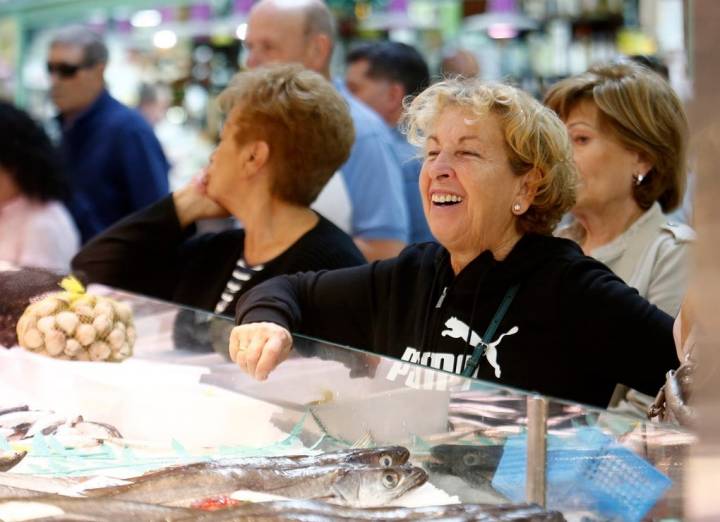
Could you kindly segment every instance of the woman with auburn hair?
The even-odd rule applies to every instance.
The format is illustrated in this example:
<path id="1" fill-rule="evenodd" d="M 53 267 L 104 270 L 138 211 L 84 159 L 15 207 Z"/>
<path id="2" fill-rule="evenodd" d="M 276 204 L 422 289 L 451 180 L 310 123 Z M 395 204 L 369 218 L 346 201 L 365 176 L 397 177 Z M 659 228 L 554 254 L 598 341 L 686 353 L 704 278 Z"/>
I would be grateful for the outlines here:
<path id="1" fill-rule="evenodd" d="M 648 68 L 628 61 L 592 67 L 588 72 L 559 82 L 546 93 L 545 104 L 557 113 L 567 126 L 580 176 L 577 201 L 572 210 L 573 222 L 557 231 L 557 235 L 577 241 L 585 253 L 603 262 L 622 279 L 652 303 L 673 316 L 677 314 L 687 287 L 689 243 L 694 237 L 693 231 L 685 225 L 671 222 L 664 214 L 674 210 L 682 200 L 686 179 L 687 120 L 680 100 L 666 81 Z"/>
<path id="2" fill-rule="evenodd" d="M 675 365 L 671 317 L 648 303 L 599 262 L 585 256 L 575 242 L 551 236 L 555 225 L 575 201 L 576 172 L 567 133 L 559 117 L 525 93 L 512 87 L 458 79 L 439 82 L 416 97 L 408 107 L 406 118 L 410 140 L 425 151 L 420 183 L 424 212 L 437 243 L 408 246 L 397 258 L 346 269 L 277 277 L 253 289 L 240 299 L 229 346 L 229 354 L 243 370 L 262 380 L 287 356 L 292 346 L 292 331 L 364 349 L 406 361 L 591 404 L 606 406 L 616 382 L 625 382 L 652 394 L 663 381 L 665 371 Z"/>
<path id="3" fill-rule="evenodd" d="M 363 263 L 364 259 L 351 238 L 309 207 L 325 184 L 348 156 L 354 139 L 353 125 L 346 104 L 330 83 L 319 75 L 296 66 L 286 65 L 254 70 L 237 74 L 218 99 L 228 116 L 219 143 L 201 180 L 190 184 L 163 200 L 123 220 L 89 242 L 72 261 L 73 269 L 84 274 L 88 280 L 153 296 L 221 314 L 232 314 L 238 297 L 250 288 L 275 275 L 303 271 L 346 267 Z M 244 228 L 196 236 L 196 220 L 229 216 L 238 218 Z"/>

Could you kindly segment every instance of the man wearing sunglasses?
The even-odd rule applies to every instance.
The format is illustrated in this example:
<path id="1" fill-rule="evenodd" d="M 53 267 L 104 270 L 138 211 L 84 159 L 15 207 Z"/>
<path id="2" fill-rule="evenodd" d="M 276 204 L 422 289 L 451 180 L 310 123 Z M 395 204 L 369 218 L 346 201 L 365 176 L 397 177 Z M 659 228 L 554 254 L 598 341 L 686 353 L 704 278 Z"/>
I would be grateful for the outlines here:
<path id="1" fill-rule="evenodd" d="M 106 90 L 104 76 L 108 55 L 107 48 L 99 35 L 82 27 L 68 27 L 55 34 L 49 48 L 47 66 L 51 87 L 50 95 L 59 112 L 58 120 L 62 130 L 62 148 L 71 185 L 71 197 L 68 206 L 77 224 L 84 242 L 125 216 L 159 199 L 168 193 L 168 163 L 160 145 L 151 128 L 140 114 L 117 101 Z"/>

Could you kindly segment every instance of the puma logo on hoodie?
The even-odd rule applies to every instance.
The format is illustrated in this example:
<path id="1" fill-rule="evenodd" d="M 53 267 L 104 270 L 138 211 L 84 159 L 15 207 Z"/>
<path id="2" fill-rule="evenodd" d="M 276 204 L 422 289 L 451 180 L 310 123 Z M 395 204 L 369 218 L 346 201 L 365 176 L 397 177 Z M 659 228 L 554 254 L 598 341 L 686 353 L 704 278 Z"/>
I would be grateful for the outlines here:
<path id="1" fill-rule="evenodd" d="M 497 361 L 497 347 L 505 336 L 513 335 L 520 330 L 516 325 L 505 333 L 501 334 L 494 342 L 490 343 L 484 341 L 475 331 L 471 331 L 468 325 L 455 317 L 452 317 L 445 322 L 445 325 L 448 329 L 442 331 L 441 335 L 463 340 L 469 340 L 469 344 L 474 348 L 479 344 L 484 344 L 484 354 L 488 362 L 495 369 L 495 377 L 499 379 L 501 375 L 500 365 Z"/>
<path id="2" fill-rule="evenodd" d="M 506 332 L 498 336 L 497 340 L 491 343 L 485 343 L 480 336 L 462 321 L 454 317 L 450 317 L 445 323 L 446 329 L 442 331 L 440 335 L 458 339 L 464 342 L 469 340 L 469 344 L 474 348 L 481 343 L 485 346 L 484 354 L 488 362 L 495 369 L 495 377 L 499 379 L 501 375 L 501 369 L 497 359 L 497 348 L 504 337 L 519 332 L 519 328 L 515 326 Z M 460 374 L 470 358 L 470 355 L 462 354 L 423 352 L 421 357 L 420 351 L 408 346 L 400 359 L 405 361 L 447 371 L 453 373 Z M 413 388 L 436 389 L 444 389 L 444 386 L 438 387 L 439 383 L 428 383 L 419 376 L 417 372 L 411 370 L 410 365 L 396 362 L 388 373 L 388 379 L 394 382 L 399 375 L 407 376 L 406 385 Z M 477 368 L 472 376 L 477 377 Z"/>

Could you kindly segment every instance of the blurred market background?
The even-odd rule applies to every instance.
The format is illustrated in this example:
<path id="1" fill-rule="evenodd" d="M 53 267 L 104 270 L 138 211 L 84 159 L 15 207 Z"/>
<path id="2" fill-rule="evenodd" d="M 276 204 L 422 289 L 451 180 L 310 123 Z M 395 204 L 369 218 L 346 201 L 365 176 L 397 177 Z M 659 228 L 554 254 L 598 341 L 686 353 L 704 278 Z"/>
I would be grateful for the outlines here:
<path id="1" fill-rule="evenodd" d="M 131 107 L 145 101 L 157 106 L 155 129 L 173 164 L 183 166 L 170 177 L 173 188 L 180 185 L 207 160 L 220 126 L 211 100 L 244 65 L 243 39 L 247 28 L 246 20 L 254 0 L 0 0 L 0 98 L 11 99 L 41 120 L 48 121 L 54 111 L 47 95 L 49 84 L 45 64 L 48 42 L 53 29 L 79 23 L 104 34 L 111 52 L 106 78 L 111 94 Z M 589 65 L 621 55 L 651 55 L 667 66 L 672 85 L 685 100 L 689 97 L 688 29 L 688 3 L 681 0 L 327 0 L 337 19 L 339 39 L 333 62 L 333 76 L 343 76 L 345 52 L 357 42 L 386 39 L 408 43 L 419 49 L 430 65 L 433 76 L 439 78 L 442 59 L 454 56 L 477 63 L 470 66 L 482 79 L 510 81 L 539 97 L 546 87 L 562 77 L 583 72 Z"/>

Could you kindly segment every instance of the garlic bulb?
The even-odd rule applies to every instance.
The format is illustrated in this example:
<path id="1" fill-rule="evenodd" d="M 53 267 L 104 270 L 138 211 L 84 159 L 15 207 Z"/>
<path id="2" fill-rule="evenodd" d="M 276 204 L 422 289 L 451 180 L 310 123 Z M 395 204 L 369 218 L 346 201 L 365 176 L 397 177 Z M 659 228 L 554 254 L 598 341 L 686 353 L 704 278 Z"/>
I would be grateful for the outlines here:
<path id="1" fill-rule="evenodd" d="M 125 332 L 121 329 L 116 327 L 109 333 L 107 337 L 107 341 L 111 348 L 115 351 L 119 350 L 126 341 L 126 336 Z"/>
<path id="2" fill-rule="evenodd" d="M 83 323 L 79 325 L 76 331 L 75 337 L 82 346 L 88 346 L 94 342 L 97 336 L 97 331 L 92 325 Z"/>
<path id="3" fill-rule="evenodd" d="M 40 331 L 34 328 L 31 328 L 26 331 L 23 336 L 25 342 L 24 342 L 23 346 L 32 350 L 40 349 L 44 344 L 44 340 L 42 335 Z"/>
<path id="4" fill-rule="evenodd" d="M 106 314 L 104 310 L 99 313 L 97 305 L 95 308 L 95 312 L 98 313 L 92 323 L 92 327 L 93 326 L 97 332 L 98 337 L 103 337 L 107 335 L 112 327 L 112 320 L 110 316 Z"/>
<path id="5" fill-rule="evenodd" d="M 64 352 L 66 345 L 66 337 L 64 333 L 59 330 L 53 330 L 45 335 L 45 346 L 48 354 L 54 357 L 60 356 Z"/>
<path id="6" fill-rule="evenodd" d="M 71 335 L 74 333 L 77 326 L 79 322 L 79 319 L 76 313 L 68 311 L 64 311 L 57 314 L 55 318 L 57 324 L 66 334 Z"/>
<path id="7" fill-rule="evenodd" d="M 97 341 L 92 343 L 88 349 L 91 360 L 98 361 L 102 361 L 108 359 L 111 353 L 110 346 L 106 342 L 102 341 Z"/>
<path id="8" fill-rule="evenodd" d="M 66 345 L 64 351 L 66 355 L 72 358 L 77 356 L 80 352 L 85 351 L 83 347 L 75 338 L 70 338 L 66 340 Z"/>
<path id="9" fill-rule="evenodd" d="M 56 321 L 53 315 L 42 317 L 37 321 L 37 327 L 42 333 L 47 334 L 55 330 Z"/>

